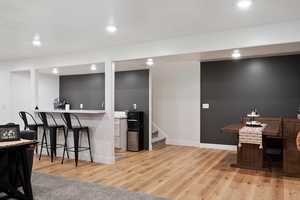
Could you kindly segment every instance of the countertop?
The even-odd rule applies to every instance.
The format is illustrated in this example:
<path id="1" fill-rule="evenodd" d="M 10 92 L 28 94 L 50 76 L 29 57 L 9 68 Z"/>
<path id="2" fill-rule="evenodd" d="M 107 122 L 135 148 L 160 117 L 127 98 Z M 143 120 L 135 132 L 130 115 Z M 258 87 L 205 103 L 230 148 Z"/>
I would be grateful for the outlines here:
<path id="1" fill-rule="evenodd" d="M 34 112 L 36 113 L 41 112 L 56 113 L 67 113 L 82 114 L 104 114 L 105 112 L 105 110 L 67 110 L 69 111 L 65 110 L 35 110 Z"/>

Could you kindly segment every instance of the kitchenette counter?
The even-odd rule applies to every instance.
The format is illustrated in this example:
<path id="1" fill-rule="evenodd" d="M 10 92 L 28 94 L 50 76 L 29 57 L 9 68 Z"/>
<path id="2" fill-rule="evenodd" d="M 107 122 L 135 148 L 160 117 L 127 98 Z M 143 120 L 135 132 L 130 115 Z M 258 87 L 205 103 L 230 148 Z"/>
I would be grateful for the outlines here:
<path id="1" fill-rule="evenodd" d="M 33 111 L 36 113 L 40 112 L 55 113 L 67 113 L 82 114 L 105 114 L 105 110 L 56 110 L 52 109 L 54 110 L 37 110 Z"/>

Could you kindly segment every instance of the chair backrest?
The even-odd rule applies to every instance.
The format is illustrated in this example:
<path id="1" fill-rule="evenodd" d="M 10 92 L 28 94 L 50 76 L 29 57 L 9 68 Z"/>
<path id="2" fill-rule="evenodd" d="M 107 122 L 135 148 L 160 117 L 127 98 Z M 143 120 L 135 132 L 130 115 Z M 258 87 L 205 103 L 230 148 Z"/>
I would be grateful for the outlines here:
<path id="1" fill-rule="evenodd" d="M 72 120 L 72 116 L 76 119 L 79 126 L 79 127 L 83 127 L 82 126 L 79 119 L 77 115 L 69 113 L 64 113 L 62 114 L 61 115 L 61 116 L 66 125 L 68 129 L 72 129 L 73 127 Z"/>
<path id="2" fill-rule="evenodd" d="M 72 122 L 70 113 L 63 113 L 62 116 L 62 118 L 66 125 L 68 129 L 72 129 L 73 127 L 72 126 Z"/>
<path id="3" fill-rule="evenodd" d="M 30 113 L 23 111 L 19 112 L 20 119 L 21 118 L 23 121 L 24 125 L 24 129 L 27 129 L 29 125 L 27 116 L 28 116 L 32 119 L 35 124 L 37 124 L 37 123 L 34 118 Z"/>
<path id="4" fill-rule="evenodd" d="M 50 120 L 51 118 L 53 123 L 51 123 L 51 125 L 58 126 L 58 125 L 52 113 L 40 112 L 39 111 L 38 115 L 41 120 L 43 124 L 44 128 L 48 128 L 49 126 L 48 116 L 50 116 Z"/>
<path id="5" fill-rule="evenodd" d="M 28 122 L 26 114 L 26 112 L 22 111 L 20 112 L 19 113 L 20 118 L 23 120 L 24 125 L 24 129 L 26 129 L 28 126 Z"/>
<path id="6" fill-rule="evenodd" d="M 42 122 L 44 126 L 44 127 L 48 127 L 49 126 L 47 118 L 47 113 L 43 112 L 39 112 L 38 115 Z"/>

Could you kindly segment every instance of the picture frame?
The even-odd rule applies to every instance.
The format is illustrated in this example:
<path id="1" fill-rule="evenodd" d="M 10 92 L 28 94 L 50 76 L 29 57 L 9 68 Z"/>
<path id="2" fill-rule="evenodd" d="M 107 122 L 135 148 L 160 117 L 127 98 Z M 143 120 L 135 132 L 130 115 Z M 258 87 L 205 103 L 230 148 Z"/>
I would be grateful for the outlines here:
<path id="1" fill-rule="evenodd" d="M 20 139 L 20 129 L 19 125 L 0 125 L 0 142 L 15 141 L 21 140 Z"/>

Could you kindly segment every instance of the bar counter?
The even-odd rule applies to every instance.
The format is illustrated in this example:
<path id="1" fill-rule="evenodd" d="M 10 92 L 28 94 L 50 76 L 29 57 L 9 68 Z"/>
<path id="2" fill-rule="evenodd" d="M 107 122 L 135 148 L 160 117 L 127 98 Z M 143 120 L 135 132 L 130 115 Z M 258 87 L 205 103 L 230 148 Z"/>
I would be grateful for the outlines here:
<path id="1" fill-rule="evenodd" d="M 38 118 L 38 113 L 41 112 L 51 113 L 55 119 L 58 125 L 66 125 L 62 119 L 61 114 L 64 113 L 71 113 L 77 115 L 83 127 L 84 126 L 89 127 L 91 144 L 92 154 L 94 162 L 106 164 L 112 164 L 115 162 L 114 155 L 114 151 L 113 144 L 114 146 L 113 125 L 113 118 L 110 122 L 110 115 L 107 115 L 106 110 L 65 110 L 44 109 L 34 110 L 37 120 Z M 84 151 L 79 153 L 79 160 L 83 160 L 90 161 L 90 156 L 88 151 Z M 57 135 L 57 144 L 64 144 L 64 136 L 61 130 Z M 74 146 L 73 143 L 73 134 L 68 134 L 68 146 L 70 147 Z M 88 141 L 86 137 L 81 137 L 80 142 L 81 146 L 88 146 Z M 57 156 L 60 157 L 63 155 L 62 148 L 57 148 Z M 76 119 L 72 119 L 73 126 L 78 126 L 78 123 Z M 42 130 L 39 131 L 39 138 L 43 137 L 42 136 Z M 52 119 L 48 117 L 49 124 L 52 124 Z M 70 158 L 74 158 L 74 154 L 70 152 Z M 46 154 L 46 151 L 43 151 L 43 154 Z"/>

